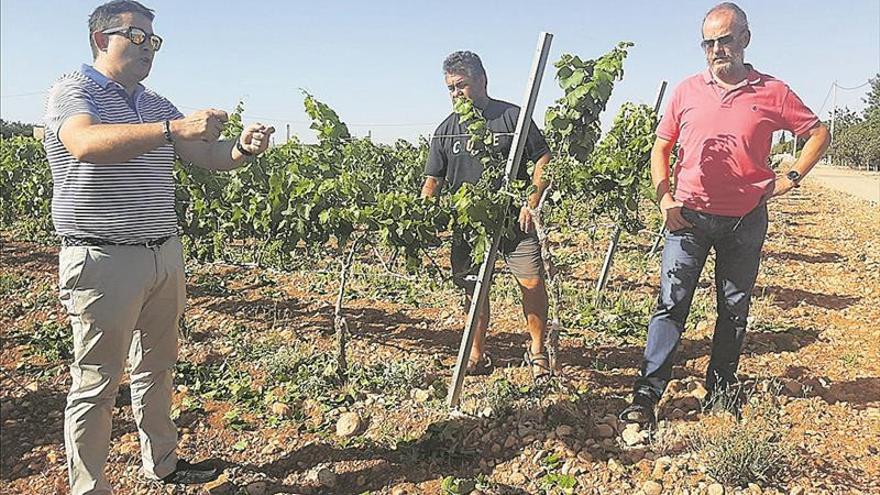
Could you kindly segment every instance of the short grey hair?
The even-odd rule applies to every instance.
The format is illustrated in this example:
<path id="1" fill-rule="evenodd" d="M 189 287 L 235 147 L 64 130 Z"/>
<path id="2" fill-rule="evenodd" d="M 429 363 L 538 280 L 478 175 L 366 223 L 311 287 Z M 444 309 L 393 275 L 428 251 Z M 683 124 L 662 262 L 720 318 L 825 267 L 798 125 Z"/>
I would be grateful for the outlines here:
<path id="1" fill-rule="evenodd" d="M 472 79 L 480 77 L 486 80 L 486 73 L 481 60 L 477 54 L 469 51 L 456 51 L 446 57 L 443 63 L 443 70 L 445 74 L 451 74 L 464 75 Z"/>
<path id="2" fill-rule="evenodd" d="M 711 9 L 705 14 L 701 28 L 705 23 L 706 19 L 712 14 L 716 12 L 725 11 L 732 12 L 735 17 L 735 23 L 741 28 L 745 30 L 749 28 L 747 15 L 739 6 L 732 2 L 722 2 Z"/>
<path id="3" fill-rule="evenodd" d="M 120 21 L 119 16 L 125 13 L 141 14 L 146 17 L 151 21 L 155 18 L 154 10 L 148 8 L 136 0 L 113 0 L 97 7 L 91 14 L 88 21 L 90 44 L 93 56 L 97 57 L 98 49 L 93 38 L 93 33 L 106 30 L 114 27 L 118 27 Z"/>

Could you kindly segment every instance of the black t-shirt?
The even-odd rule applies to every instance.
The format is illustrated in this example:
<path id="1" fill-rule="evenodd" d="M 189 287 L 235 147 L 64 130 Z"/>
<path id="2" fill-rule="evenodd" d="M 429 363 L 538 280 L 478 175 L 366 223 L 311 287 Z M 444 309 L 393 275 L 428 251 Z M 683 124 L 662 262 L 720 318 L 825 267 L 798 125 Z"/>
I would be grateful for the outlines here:
<path id="1" fill-rule="evenodd" d="M 469 138 L 466 127 L 459 122 L 459 115 L 453 112 L 438 127 L 432 139 L 425 169 L 425 175 L 443 178 L 454 193 L 463 183 L 478 183 L 483 171 L 483 165 L 468 149 Z M 496 134 L 495 140 L 504 157 L 508 156 L 519 114 L 519 107 L 507 102 L 491 99 L 482 113 L 487 122 L 488 129 Z M 523 155 L 516 177 L 523 180 L 529 180 L 526 162 L 535 161 L 550 151 L 545 139 L 533 120 L 529 128 Z M 505 167 L 504 162 L 498 166 Z"/>

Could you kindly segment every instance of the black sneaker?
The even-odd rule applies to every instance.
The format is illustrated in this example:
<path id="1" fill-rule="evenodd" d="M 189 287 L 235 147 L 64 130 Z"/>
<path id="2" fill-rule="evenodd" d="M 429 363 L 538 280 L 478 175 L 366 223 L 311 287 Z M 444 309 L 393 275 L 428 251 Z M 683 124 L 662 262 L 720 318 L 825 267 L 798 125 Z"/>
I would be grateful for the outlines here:
<path id="1" fill-rule="evenodd" d="M 180 458 L 177 462 L 175 471 L 174 471 L 160 480 L 166 484 L 203 484 L 214 480 L 218 478 L 220 473 L 218 469 L 211 466 L 207 460 L 194 464 Z"/>
<path id="2" fill-rule="evenodd" d="M 632 403 L 619 414 L 619 420 L 625 423 L 636 423 L 645 428 L 652 431 L 656 429 L 657 425 L 655 409 L 656 402 L 651 394 L 638 391 L 634 393 Z"/>

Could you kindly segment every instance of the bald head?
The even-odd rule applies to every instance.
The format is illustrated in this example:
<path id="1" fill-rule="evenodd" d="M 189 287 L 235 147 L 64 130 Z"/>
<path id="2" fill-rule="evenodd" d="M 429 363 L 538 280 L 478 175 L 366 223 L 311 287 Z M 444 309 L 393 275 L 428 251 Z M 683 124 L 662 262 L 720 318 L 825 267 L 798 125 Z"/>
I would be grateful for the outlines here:
<path id="1" fill-rule="evenodd" d="M 723 22 L 728 23 L 738 31 L 748 30 L 748 21 L 746 13 L 738 6 L 732 2 L 724 2 L 717 5 L 708 11 L 704 17 L 702 26 L 704 31 L 708 22 Z"/>

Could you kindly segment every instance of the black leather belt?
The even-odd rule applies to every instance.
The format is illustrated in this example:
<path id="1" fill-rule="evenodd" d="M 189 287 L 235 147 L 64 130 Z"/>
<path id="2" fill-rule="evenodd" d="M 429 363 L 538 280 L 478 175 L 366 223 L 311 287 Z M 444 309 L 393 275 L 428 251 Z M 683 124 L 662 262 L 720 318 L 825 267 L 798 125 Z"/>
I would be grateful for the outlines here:
<path id="1" fill-rule="evenodd" d="M 98 238 L 81 237 L 61 236 L 62 245 L 66 247 L 85 246 L 142 246 L 148 248 L 158 247 L 162 245 L 174 236 L 166 236 L 155 239 L 137 243 L 124 243 L 108 241 Z"/>

